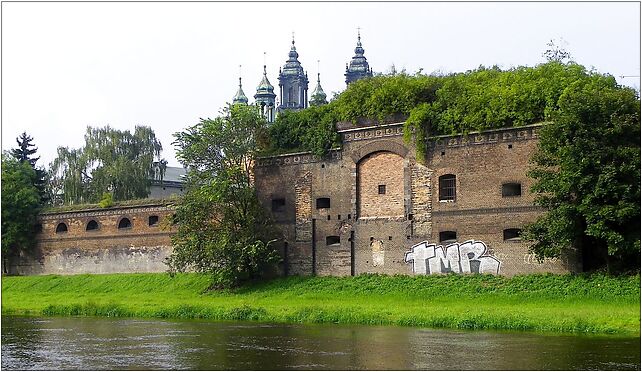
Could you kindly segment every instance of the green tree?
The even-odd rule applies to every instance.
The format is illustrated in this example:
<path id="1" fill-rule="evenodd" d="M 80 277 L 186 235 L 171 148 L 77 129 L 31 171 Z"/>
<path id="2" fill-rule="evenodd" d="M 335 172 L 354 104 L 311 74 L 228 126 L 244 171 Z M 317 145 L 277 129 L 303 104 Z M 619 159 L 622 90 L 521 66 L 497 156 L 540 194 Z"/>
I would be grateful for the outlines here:
<path id="1" fill-rule="evenodd" d="M 559 110 L 553 114 L 553 121 L 541 129 L 538 150 L 532 160 L 534 165 L 529 174 L 536 180 L 531 190 L 538 193 L 536 203 L 547 209 L 546 213 L 527 229 L 525 237 L 535 242 L 530 249 L 540 258 L 558 257 L 574 247 L 584 256 L 585 269 L 590 269 L 605 265 L 609 271 L 618 270 L 631 266 L 639 268 L 640 240 L 640 99 L 632 89 L 619 86 L 612 76 L 595 75 L 588 79 L 573 82 L 564 91 L 559 100 Z"/>
<path id="2" fill-rule="evenodd" d="M 11 260 L 22 252 L 28 252 L 33 248 L 35 241 L 35 227 L 40 209 L 40 195 L 35 183 L 38 175 L 28 162 L 20 162 L 9 154 L 2 153 L 2 192 L 1 196 L 2 218 L 2 234 L 1 243 L 4 271 L 6 273 Z"/>
<path id="3" fill-rule="evenodd" d="M 143 126 L 136 126 L 134 132 L 117 130 L 107 126 L 103 128 L 96 128 L 88 127 L 85 136 L 85 144 L 81 149 L 58 148 L 58 156 L 51 165 L 52 179 L 52 185 L 56 185 L 62 189 L 65 203 L 97 202 L 101 199 L 104 193 L 111 193 L 115 201 L 139 198 L 144 198 L 148 196 L 154 169 L 154 162 L 159 158 L 162 147 L 151 128 Z"/>
<path id="4" fill-rule="evenodd" d="M 178 204 L 173 222 L 178 224 L 178 231 L 172 238 L 174 250 L 167 262 L 171 272 L 190 270 L 213 274 L 215 286 L 234 286 L 245 280 L 259 278 L 278 256 L 270 241 L 274 236 L 273 225 L 269 216 L 260 203 L 253 183 L 252 164 L 265 139 L 266 122 L 251 106 L 235 105 L 223 111 L 222 115 L 214 119 L 203 120 L 198 124 L 176 134 L 177 157 L 188 170 L 186 192 Z"/>
<path id="5" fill-rule="evenodd" d="M 36 177 L 34 184 L 38 190 L 42 204 L 46 204 L 49 200 L 47 192 L 47 183 L 48 179 L 47 172 L 43 169 L 36 166 L 36 163 L 40 157 L 32 157 L 38 150 L 32 142 L 33 138 L 27 135 L 24 131 L 16 140 L 18 147 L 11 150 L 11 154 L 20 162 L 28 162 L 35 171 L 36 173 Z"/>

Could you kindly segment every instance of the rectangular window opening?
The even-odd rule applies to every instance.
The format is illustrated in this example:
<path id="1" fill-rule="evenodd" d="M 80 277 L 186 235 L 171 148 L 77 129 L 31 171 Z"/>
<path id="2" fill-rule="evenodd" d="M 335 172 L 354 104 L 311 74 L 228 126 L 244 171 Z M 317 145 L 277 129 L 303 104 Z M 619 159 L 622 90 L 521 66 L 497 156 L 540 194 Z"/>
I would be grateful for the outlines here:
<path id="1" fill-rule="evenodd" d="M 285 199 L 283 198 L 274 198 L 276 199 L 272 199 L 272 204 L 271 209 L 272 207 L 272 212 L 281 212 L 285 211 Z"/>

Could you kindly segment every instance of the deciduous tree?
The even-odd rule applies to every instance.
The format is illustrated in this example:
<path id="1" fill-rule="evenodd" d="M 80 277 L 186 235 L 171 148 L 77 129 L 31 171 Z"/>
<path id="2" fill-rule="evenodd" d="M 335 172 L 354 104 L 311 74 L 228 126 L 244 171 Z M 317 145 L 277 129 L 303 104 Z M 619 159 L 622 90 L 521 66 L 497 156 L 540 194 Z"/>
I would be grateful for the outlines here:
<path id="1" fill-rule="evenodd" d="M 535 241 L 531 248 L 539 258 L 559 256 L 574 248 L 584 257 L 585 269 L 606 265 L 610 271 L 630 267 L 639 267 L 640 241 L 640 100 L 635 91 L 618 85 L 612 76 L 595 75 L 591 78 L 571 83 L 559 98 L 559 110 L 553 114 L 552 122 L 544 126 L 540 133 L 538 150 L 533 159 L 534 167 L 529 173 L 535 180 L 532 190 L 538 194 L 536 202 L 548 211 L 528 228 L 525 237 Z"/>
<path id="2" fill-rule="evenodd" d="M 170 272 L 192 270 L 213 274 L 217 286 L 233 286 L 243 281 L 259 277 L 278 257 L 271 243 L 274 233 L 270 217 L 260 204 L 253 182 L 252 170 L 253 162 L 265 137 L 266 122 L 252 106 L 235 105 L 226 109 L 218 118 L 204 120 L 182 132 L 176 133 L 177 157 L 188 170 L 186 192 L 178 204 L 173 222 L 178 224 L 178 231 L 172 238 L 174 250 L 168 261 Z"/>

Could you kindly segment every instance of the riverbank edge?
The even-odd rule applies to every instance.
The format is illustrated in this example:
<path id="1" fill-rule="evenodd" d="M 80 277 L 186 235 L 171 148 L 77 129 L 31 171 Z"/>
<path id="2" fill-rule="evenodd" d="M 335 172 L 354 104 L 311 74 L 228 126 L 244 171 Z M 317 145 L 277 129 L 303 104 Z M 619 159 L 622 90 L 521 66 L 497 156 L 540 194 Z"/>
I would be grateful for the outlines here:
<path id="1" fill-rule="evenodd" d="M 217 321 L 252 321 L 274 323 L 307 324 L 323 324 L 388 325 L 433 328 L 439 329 L 516 331 L 541 332 L 563 334 L 610 335 L 633 337 L 640 337 L 640 318 L 633 324 L 622 323 L 617 325 L 600 323 L 593 319 L 586 319 L 576 316 L 562 318 L 553 312 L 549 320 L 545 315 L 549 310 L 546 305 L 560 304 L 554 297 L 541 302 L 541 315 L 533 317 L 521 315 L 519 301 L 514 305 L 503 304 L 494 314 L 473 310 L 457 313 L 435 313 L 434 308 L 426 307 L 426 313 L 409 315 L 402 312 L 382 311 L 380 307 L 359 306 L 358 301 L 345 306 L 333 304 L 287 304 L 283 298 L 276 298 L 270 307 L 256 305 L 257 300 L 250 297 L 258 292 L 260 298 L 269 297 L 270 285 L 261 294 L 261 289 L 255 289 L 245 293 L 224 292 L 220 295 L 210 292 L 194 291 L 194 300 L 210 299 L 214 301 L 235 300 L 236 304 L 196 304 L 192 301 L 186 300 L 170 305 L 159 303 L 149 305 L 125 303 L 112 299 L 107 301 L 94 299 L 59 301 L 45 301 L 36 306 L 24 307 L 7 304 L 6 280 L 12 277 L 3 277 L 2 315 L 37 316 L 88 316 L 157 319 L 197 319 Z M 635 304 L 609 303 L 610 309 L 620 309 L 626 306 L 640 308 L 639 302 Z M 598 302 L 594 299 L 586 299 L 586 303 L 579 303 L 580 307 L 587 307 L 599 303 L 602 307 L 608 304 Z M 461 298 L 473 305 L 478 298 Z M 535 301 L 531 298 L 524 298 L 524 304 Z M 72 292 L 62 292 L 61 297 L 67 293 L 72 299 Z M 321 280 L 312 277 L 304 280 L 317 281 Z M 73 282 L 72 276 L 62 277 Z M 639 275 L 632 280 L 639 282 Z M 569 304 L 569 312 L 574 309 Z"/>

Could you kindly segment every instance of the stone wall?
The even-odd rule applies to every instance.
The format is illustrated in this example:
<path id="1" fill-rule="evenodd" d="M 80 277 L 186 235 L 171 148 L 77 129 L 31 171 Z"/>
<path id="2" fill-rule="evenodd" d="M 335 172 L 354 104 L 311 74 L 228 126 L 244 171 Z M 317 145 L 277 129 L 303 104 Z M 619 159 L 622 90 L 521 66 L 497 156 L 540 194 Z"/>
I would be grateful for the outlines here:
<path id="1" fill-rule="evenodd" d="M 173 230 L 166 218 L 174 212 L 170 205 L 154 204 L 150 205 L 87 210 L 72 212 L 44 213 L 40 216 L 39 221 L 41 228 L 37 236 L 37 246 L 32 254 L 19 257 L 10 269 L 11 273 L 23 275 L 38 274 L 124 273 L 139 272 L 164 272 L 167 268 L 163 261 L 172 251 L 170 236 Z"/>

